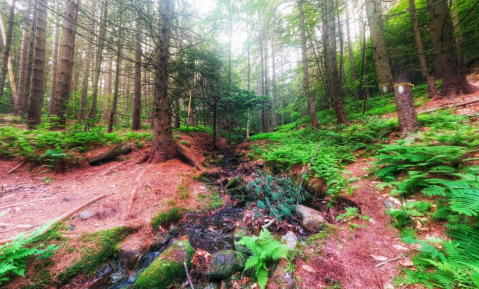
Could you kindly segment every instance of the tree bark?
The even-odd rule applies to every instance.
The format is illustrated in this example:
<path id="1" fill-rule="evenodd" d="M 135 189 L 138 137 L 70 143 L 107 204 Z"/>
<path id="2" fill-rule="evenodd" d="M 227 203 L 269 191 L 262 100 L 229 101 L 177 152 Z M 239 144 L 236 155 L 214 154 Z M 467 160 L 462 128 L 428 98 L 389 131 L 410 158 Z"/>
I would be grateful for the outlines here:
<path id="1" fill-rule="evenodd" d="M 401 131 L 401 135 L 405 135 L 411 132 L 416 131 L 420 129 L 420 125 L 418 120 L 414 102 L 414 98 L 412 92 L 412 88 L 405 79 L 399 79 L 395 85 L 394 89 L 395 97 L 395 101 L 397 109 L 397 113 Z"/>
<path id="2" fill-rule="evenodd" d="M 80 109 L 78 117 L 79 120 L 81 121 L 85 120 L 87 103 L 88 89 L 90 72 L 91 56 L 93 48 L 92 42 L 94 37 L 95 25 L 95 21 L 93 18 L 90 25 L 90 32 L 86 50 L 85 53 L 85 57 L 83 65 L 83 74 L 82 85 L 80 105 Z M 96 15 L 96 3 L 92 2 L 91 7 L 92 11 L 92 15 Z"/>
<path id="3" fill-rule="evenodd" d="M 113 74 L 113 57 L 109 56 L 107 62 L 106 72 L 105 79 L 105 88 L 103 104 L 103 118 L 108 121 L 109 115 L 109 109 L 110 103 L 109 105 L 110 97 L 113 92 L 112 93 Z"/>
<path id="4" fill-rule="evenodd" d="M 310 90 L 308 65 L 307 50 L 307 45 L 305 27 L 305 17 L 303 9 L 303 0 L 299 0 L 298 5 L 300 16 L 301 45 L 302 51 L 303 73 L 303 88 L 306 100 L 308 101 L 309 111 L 310 117 L 311 115 L 311 120 L 312 126 L 316 128 L 319 124 L 316 113 L 315 99 L 311 94 Z"/>
<path id="5" fill-rule="evenodd" d="M 383 93 L 386 94 L 393 92 L 393 79 L 386 47 L 383 28 L 382 9 L 382 0 L 366 0 L 366 12 L 370 29 L 370 36 L 373 53 L 374 62 L 378 84 Z M 382 90 L 384 86 L 387 90 Z"/>
<path id="6" fill-rule="evenodd" d="M 74 58 L 76 35 L 76 26 L 78 14 L 78 8 L 77 6 L 80 0 L 67 0 L 65 3 L 64 17 L 62 33 L 62 41 L 60 57 L 61 58 L 60 63 L 56 96 L 52 110 L 52 115 L 56 115 L 58 118 L 56 126 L 59 128 L 64 128 L 66 124 L 66 112 L 67 104 L 69 100 L 72 88 L 72 81 Z"/>
<path id="7" fill-rule="evenodd" d="M 132 129 L 135 131 L 141 129 L 141 64 L 141 56 L 142 52 L 141 43 L 141 19 L 142 18 L 138 17 L 137 22 L 136 40 L 135 63 L 135 72 L 134 95 L 134 105 L 133 118 Z"/>
<path id="8" fill-rule="evenodd" d="M 355 100 L 358 101 L 360 100 L 359 94 L 357 86 L 357 80 L 355 62 L 354 55 L 354 51 L 352 45 L 351 35 L 350 30 L 349 18 L 348 3 L 345 3 L 346 17 L 346 29 L 347 35 L 348 49 L 350 64 L 351 79 L 353 83 L 353 89 Z"/>
<path id="9" fill-rule="evenodd" d="M 32 22 L 29 41 L 28 56 L 27 71 L 25 87 L 25 105 L 24 110 L 27 114 L 27 120 L 28 118 L 28 112 L 30 104 L 32 89 L 32 78 L 34 63 L 35 41 L 36 37 L 37 7 L 36 9 L 38 3 L 34 2 L 32 5 L 33 14 L 32 12 Z"/>
<path id="10" fill-rule="evenodd" d="M 170 37 L 172 21 L 174 17 L 174 0 L 158 0 L 158 7 L 162 16 L 158 36 L 157 42 L 156 72 L 154 86 L 154 136 L 152 148 L 148 162 L 153 163 L 164 162 L 176 156 L 177 154 L 172 136 L 171 117 L 171 110 L 168 97 L 168 67 L 169 55 Z"/>
<path id="11" fill-rule="evenodd" d="M 470 85 L 467 81 L 464 73 L 460 71 L 454 49 L 452 33 L 453 29 L 449 13 L 448 0 L 437 0 L 439 1 L 428 0 L 427 3 L 433 48 L 436 64 L 438 69 L 437 73 L 442 77 L 442 88 L 437 98 L 453 98 L 463 93 L 466 94 L 472 93 L 476 91 L 477 87 Z"/>
<path id="12" fill-rule="evenodd" d="M 55 105 L 54 102 L 56 98 L 57 89 L 58 73 L 58 63 L 59 41 L 60 28 L 59 23 L 59 17 L 55 12 L 54 18 L 54 22 L 53 27 L 54 31 L 53 33 L 52 56 L 52 69 L 51 84 L 49 102 L 49 110 L 48 115 L 52 114 L 52 110 Z M 56 12 L 57 1 L 55 0 L 53 4 L 54 9 Z"/>
<path id="13" fill-rule="evenodd" d="M 37 13 L 36 22 L 35 56 L 32 75 L 31 99 L 30 100 L 27 119 L 29 129 L 33 128 L 41 123 L 41 113 L 43 105 L 44 97 L 45 64 L 46 53 L 45 49 L 46 45 L 47 5 L 48 5 L 47 0 L 37 0 L 36 5 Z"/>
<path id="14" fill-rule="evenodd" d="M 264 67 L 265 67 L 264 71 L 265 77 L 264 76 L 265 88 L 265 94 L 268 98 L 269 96 L 269 80 L 268 73 L 269 69 L 268 64 L 268 51 L 267 38 L 265 34 L 264 41 Z M 269 104 L 267 100 L 266 100 L 264 104 L 263 115 L 263 133 L 269 133 L 270 131 L 269 118 Z"/>
<path id="15" fill-rule="evenodd" d="M 434 79 L 429 73 L 424 49 L 420 32 L 415 3 L 414 0 L 409 0 L 410 10 L 413 25 L 413 29 L 415 37 L 416 44 L 418 52 L 418 56 L 421 70 L 422 77 L 427 80 L 428 88 L 428 94 L 429 98 L 433 98 L 437 95 L 437 91 L 435 86 Z"/>
<path id="16" fill-rule="evenodd" d="M 103 55 L 104 41 L 106 34 L 106 30 L 108 7 L 108 0 L 105 0 L 103 4 L 102 10 L 100 18 L 100 30 L 99 34 L 98 45 L 96 54 L 95 67 L 94 78 L 92 84 L 92 97 L 89 111 L 86 118 L 87 120 L 85 123 L 85 130 L 88 129 L 89 125 L 93 124 L 95 120 L 97 112 L 98 90 L 98 84 L 100 76 L 102 57 Z"/>
<path id="17" fill-rule="evenodd" d="M 455 44 L 456 44 L 457 54 L 457 58 L 459 70 L 460 72 L 465 74 L 466 72 L 465 60 L 464 55 L 463 40 L 461 32 L 461 27 L 457 10 L 457 6 L 455 8 L 456 0 L 451 0 L 451 18 L 453 27 Z"/>
<path id="18" fill-rule="evenodd" d="M 275 49 L 274 42 L 275 41 L 271 40 L 272 61 L 272 73 L 273 71 L 272 80 L 272 90 L 273 88 L 271 106 L 272 106 L 271 110 L 272 118 L 272 131 L 273 129 L 273 132 L 277 125 L 276 114 L 276 72 L 275 53 Z"/>
<path id="19" fill-rule="evenodd" d="M 338 124 L 343 124 L 347 123 L 344 107 L 341 89 L 340 79 L 337 62 L 336 31 L 334 1 L 324 1 L 323 26 L 324 30 L 323 34 L 324 52 L 325 57 L 326 77 L 327 81 L 330 85 L 326 86 L 330 89 L 327 89 L 328 93 L 332 99 Z"/>
<path id="20" fill-rule="evenodd" d="M 10 51 L 11 47 L 13 30 L 14 23 L 15 11 L 16 0 L 12 0 L 8 22 L 8 29 L 6 33 L 3 25 L 3 19 L 1 19 L 2 23 L 1 24 L 3 28 L 2 32 L 4 40 L 4 45 L 2 63 L 2 70 L 0 76 L 0 99 L 2 99 L 4 92 L 6 77 L 7 73 L 11 67 Z M 12 84 L 12 88 L 14 88 L 14 79 L 9 79 Z M 19 96 L 13 95 L 14 101 Z M 14 73 L 9 73 L 11 77 Z"/>
<path id="21" fill-rule="evenodd" d="M 28 49 L 30 40 L 30 35 L 29 30 L 31 26 L 29 16 L 25 16 L 23 24 L 23 29 L 21 49 L 20 71 L 19 74 L 18 97 L 18 106 L 16 109 L 16 115 L 25 115 L 28 102 L 26 88 L 27 80 L 28 58 L 29 53 Z"/>
<path id="22" fill-rule="evenodd" d="M 122 29 L 121 25 L 120 23 L 119 31 L 117 47 L 116 62 L 115 80 L 114 87 L 114 92 L 111 110 L 109 116 L 108 129 L 108 133 L 111 133 L 113 130 L 113 124 L 114 126 L 116 116 L 118 100 L 119 96 L 119 84 L 120 80 L 121 62 L 121 49 L 122 33 Z M 120 17 L 120 22 L 121 24 L 121 15 Z"/>

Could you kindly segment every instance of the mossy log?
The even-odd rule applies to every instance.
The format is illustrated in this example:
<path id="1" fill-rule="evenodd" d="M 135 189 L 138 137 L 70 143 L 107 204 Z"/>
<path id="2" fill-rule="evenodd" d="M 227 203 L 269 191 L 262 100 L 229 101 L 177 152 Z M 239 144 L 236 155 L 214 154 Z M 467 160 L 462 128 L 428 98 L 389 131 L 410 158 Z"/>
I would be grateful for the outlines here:
<path id="1" fill-rule="evenodd" d="M 123 143 L 121 144 L 116 146 L 100 154 L 89 159 L 89 164 L 92 165 L 98 164 L 112 159 L 120 155 L 124 154 L 128 154 L 132 149 L 131 145 L 127 143 Z"/>

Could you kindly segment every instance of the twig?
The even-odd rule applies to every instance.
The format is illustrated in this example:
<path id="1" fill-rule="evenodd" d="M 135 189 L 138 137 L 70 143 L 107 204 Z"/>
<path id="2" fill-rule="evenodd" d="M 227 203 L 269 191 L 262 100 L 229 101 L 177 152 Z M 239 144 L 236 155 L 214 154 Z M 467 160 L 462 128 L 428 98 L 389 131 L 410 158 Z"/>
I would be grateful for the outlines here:
<path id="1" fill-rule="evenodd" d="M 13 172 L 24 164 L 36 151 L 33 152 L 28 156 L 18 165 L 9 171 L 7 172 L 7 176 L 8 174 Z"/>
<path id="2" fill-rule="evenodd" d="M 270 220 L 267 224 L 266 224 L 261 227 L 264 229 L 266 229 L 273 225 L 275 223 L 275 219 Z"/>
<path id="3" fill-rule="evenodd" d="M 8 205 L 1 207 L 0 206 L 0 210 L 8 208 L 17 206 L 18 205 L 25 204 L 28 202 L 19 202 L 21 203 L 17 203 L 9 205 Z"/>
<path id="4" fill-rule="evenodd" d="M 186 263 L 184 261 L 184 266 L 186 274 L 189 284 L 191 288 L 192 289 L 194 289 L 194 287 L 190 277 Z"/>
<path id="5" fill-rule="evenodd" d="M 375 268 L 378 268 L 384 265 L 394 261 L 399 260 L 405 257 L 403 256 L 405 255 L 401 255 L 397 257 L 392 259 L 387 260 L 376 265 Z"/>
<path id="6" fill-rule="evenodd" d="M 8 192 L 17 190 L 22 188 L 26 188 L 35 187 L 33 186 L 29 186 L 22 185 L 12 188 L 5 189 L 4 188 L 3 193 L 7 193 Z"/>
<path id="7" fill-rule="evenodd" d="M 107 175 L 110 171 L 115 169 L 119 167 L 125 163 L 127 162 L 120 162 L 120 163 L 111 167 L 102 174 L 101 176 L 103 176 Z"/>

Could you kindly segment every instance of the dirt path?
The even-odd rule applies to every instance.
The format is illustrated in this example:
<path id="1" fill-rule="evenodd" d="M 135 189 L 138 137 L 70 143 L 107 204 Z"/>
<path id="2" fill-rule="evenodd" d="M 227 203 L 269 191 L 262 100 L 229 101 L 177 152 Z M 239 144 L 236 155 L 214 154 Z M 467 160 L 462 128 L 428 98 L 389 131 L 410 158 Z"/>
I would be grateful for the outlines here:
<path id="1" fill-rule="evenodd" d="M 0 186 L 3 186 L 3 192 L 0 196 L 0 240 L 8 239 L 20 233 L 33 231 L 49 221 L 54 219 L 90 200 L 104 194 L 109 194 L 107 198 L 96 202 L 75 214 L 68 222 L 72 229 L 71 236 L 80 235 L 84 233 L 107 229 L 122 225 L 133 220 L 149 223 L 155 212 L 173 202 L 185 208 L 195 208 L 198 204 L 197 195 L 208 192 L 203 183 L 197 182 L 191 178 L 199 172 L 190 165 L 177 159 L 171 160 L 165 163 L 155 165 L 141 164 L 134 164 L 150 149 L 146 148 L 140 152 L 133 152 L 128 155 L 128 159 L 121 162 L 115 161 L 98 166 L 90 166 L 86 164 L 81 168 L 76 168 L 64 173 L 45 172 L 41 173 L 45 168 L 37 167 L 30 171 L 28 164 L 23 165 L 13 173 L 7 175 L 7 172 L 19 164 L 19 160 L 13 161 L 0 161 Z M 208 141 L 201 140 L 209 136 L 202 133 L 195 133 L 191 135 L 182 135 L 181 139 L 191 143 L 192 151 L 201 162 L 202 154 L 206 150 L 205 145 Z M 139 185 L 131 212 L 131 216 L 126 216 L 130 199 L 130 194 L 141 171 L 145 171 L 138 180 Z M 188 197 L 184 199 L 179 198 L 177 188 L 180 183 L 186 185 L 190 192 Z M 90 211 L 92 216 L 84 220 L 79 218 L 79 214 L 86 210 Z M 89 152 L 90 157 L 108 149 L 109 148 L 105 147 Z"/>

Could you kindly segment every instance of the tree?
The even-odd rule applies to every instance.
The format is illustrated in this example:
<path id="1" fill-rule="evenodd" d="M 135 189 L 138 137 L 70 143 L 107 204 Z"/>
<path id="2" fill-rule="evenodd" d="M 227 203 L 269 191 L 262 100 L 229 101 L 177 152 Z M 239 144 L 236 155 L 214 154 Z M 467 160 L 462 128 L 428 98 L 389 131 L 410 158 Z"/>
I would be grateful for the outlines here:
<path id="1" fill-rule="evenodd" d="M 6 33 L 3 25 L 3 19 L 0 18 L 2 28 L 2 32 L 4 40 L 4 45 L 2 61 L 2 70 L 0 76 L 0 99 L 2 99 L 4 91 L 5 84 L 7 72 L 10 71 L 10 79 L 12 90 L 14 93 L 13 98 L 16 103 L 18 98 L 15 94 L 15 81 L 13 77 L 14 76 L 11 61 L 10 51 L 12 42 L 12 38 L 14 23 L 15 12 L 16 4 L 16 0 L 12 0 L 8 22 L 8 29 Z"/>
<path id="2" fill-rule="evenodd" d="M 51 114 L 58 116 L 58 121 L 57 125 L 60 127 L 65 127 L 66 123 L 66 109 L 68 101 L 70 97 L 72 82 L 76 34 L 77 21 L 78 13 L 77 0 L 67 0 L 65 3 L 64 17 L 62 35 L 62 41 L 60 57 L 60 66 L 58 76 L 57 90 L 55 98 L 52 99 L 52 106 Z"/>
<path id="3" fill-rule="evenodd" d="M 371 48 L 373 52 L 373 57 L 378 84 L 385 94 L 392 92 L 393 84 L 393 79 L 388 57 L 383 29 L 382 6 L 382 0 L 366 0 L 366 12 L 370 29 Z"/>
<path id="4" fill-rule="evenodd" d="M 51 80 L 50 95 L 49 99 L 51 104 L 52 104 L 56 96 L 57 90 L 58 63 L 59 41 L 60 28 L 59 21 L 59 13 L 54 13 L 53 33 L 52 56 L 52 75 Z M 54 10 L 56 11 L 57 5 L 58 0 L 55 0 L 53 3 Z M 50 105 L 49 108 L 49 115 L 52 114 L 53 105 Z"/>
<path id="5" fill-rule="evenodd" d="M 19 77 L 18 94 L 18 107 L 15 109 L 18 109 L 17 114 L 22 115 L 26 113 L 26 109 L 28 104 L 28 95 L 26 90 L 27 78 L 28 60 L 30 35 L 29 31 L 30 27 L 30 20 L 28 15 L 26 15 L 23 22 L 22 26 L 23 30 L 22 35 L 21 54 L 20 69 Z"/>
<path id="6" fill-rule="evenodd" d="M 36 0 L 36 30 L 35 51 L 35 55 L 32 78 L 31 96 L 29 106 L 27 119 L 29 128 L 33 128 L 41 123 L 41 113 L 43 105 L 44 97 L 45 64 L 45 55 L 46 57 L 45 49 L 46 41 L 47 9 L 48 5 L 47 0 Z"/>
<path id="7" fill-rule="evenodd" d="M 419 28 L 419 24 L 417 16 L 415 3 L 414 0 L 409 0 L 410 10 L 414 33 L 418 54 L 422 77 L 427 80 L 429 98 L 433 98 L 437 93 L 433 77 L 429 73 L 424 49 L 420 32 Z"/>
<path id="8" fill-rule="evenodd" d="M 156 41 L 156 55 L 154 89 L 154 105 L 153 110 L 154 116 L 153 120 L 154 124 L 153 131 L 154 137 L 152 147 L 148 161 L 150 163 L 164 162 L 176 156 L 177 154 L 172 136 L 171 119 L 171 111 L 168 96 L 168 68 L 171 28 L 174 15 L 174 0 L 158 0 L 158 4 L 160 16 L 160 22 L 158 34 Z"/>
<path id="9" fill-rule="evenodd" d="M 420 125 L 418 120 L 414 102 L 414 98 L 412 92 L 412 88 L 408 81 L 404 78 L 399 78 L 397 82 L 394 87 L 395 101 L 397 109 L 397 113 L 402 136 L 411 132 L 416 131 L 420 129 Z"/>
<path id="10" fill-rule="evenodd" d="M 95 21 L 96 20 L 92 19 L 90 24 L 90 28 L 89 39 L 85 53 L 85 57 L 83 65 L 83 75 L 81 95 L 80 105 L 80 109 L 78 117 L 79 120 L 82 121 L 85 119 L 87 103 L 88 89 L 89 83 L 90 69 L 92 56 L 93 46 L 92 40 L 94 36 L 95 26 Z M 96 11 L 96 6 L 93 2 L 91 6 L 92 15 L 95 15 Z"/>
<path id="11" fill-rule="evenodd" d="M 300 17 L 300 23 L 301 45 L 302 54 L 303 74 L 303 89 L 305 97 L 308 102 L 309 109 L 309 113 L 311 117 L 312 127 L 318 127 L 319 123 L 316 114 L 316 107 L 314 98 L 311 94 L 310 90 L 308 64 L 307 49 L 305 21 L 305 17 L 303 9 L 303 0 L 298 0 L 298 6 Z"/>
<path id="12" fill-rule="evenodd" d="M 141 21 L 140 17 L 137 21 L 136 41 L 135 60 L 135 72 L 134 95 L 134 100 L 133 117 L 132 130 L 141 130 L 141 117 L 140 119 L 141 113 L 141 56 L 142 52 L 141 47 Z"/>
<path id="13" fill-rule="evenodd" d="M 453 43 L 453 29 L 449 13 L 450 11 L 447 0 L 441 0 L 435 1 L 431 0 L 427 0 L 427 6 L 431 31 L 431 35 L 434 54 L 436 64 L 439 71 L 435 71 L 442 77 L 442 87 L 437 99 L 446 98 L 453 98 L 461 94 L 467 94 L 475 92 L 477 88 L 469 84 L 466 79 L 464 72 L 460 71 Z"/>
<path id="14" fill-rule="evenodd" d="M 122 37 L 122 26 L 121 22 L 122 16 L 120 16 L 120 26 L 118 29 L 117 47 L 116 56 L 116 68 L 115 75 L 114 92 L 111 110 L 109 115 L 108 126 L 108 133 L 111 133 L 113 130 L 113 125 L 115 121 L 119 96 L 119 91 L 120 73 L 121 69 Z M 120 11 L 121 14 L 124 11 Z"/>
<path id="15" fill-rule="evenodd" d="M 356 69 L 354 57 L 354 52 L 352 44 L 350 29 L 348 4 L 346 1 L 345 5 L 346 17 L 346 27 L 348 52 L 349 54 L 350 68 L 351 76 L 353 84 L 353 89 L 355 100 L 358 101 L 360 100 L 359 94 L 357 86 L 357 82 Z"/>

